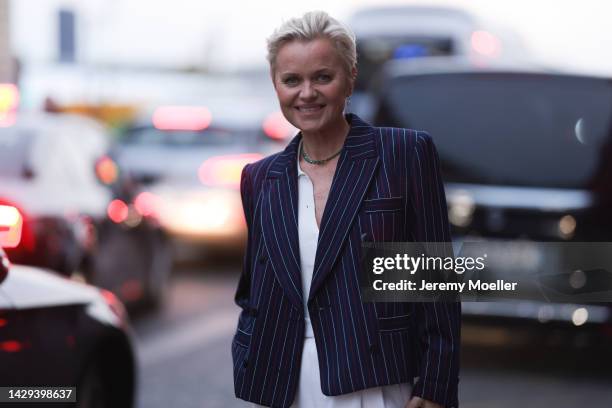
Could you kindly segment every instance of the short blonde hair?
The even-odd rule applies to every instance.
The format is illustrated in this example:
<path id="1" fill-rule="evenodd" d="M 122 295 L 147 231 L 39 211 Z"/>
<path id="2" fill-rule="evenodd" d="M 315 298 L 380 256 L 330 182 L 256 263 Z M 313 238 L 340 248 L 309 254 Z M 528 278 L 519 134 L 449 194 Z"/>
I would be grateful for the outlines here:
<path id="1" fill-rule="evenodd" d="M 322 11 L 312 11 L 306 13 L 300 18 L 293 18 L 287 21 L 277 28 L 267 40 L 267 59 L 270 65 L 271 72 L 273 73 L 276 60 L 279 51 L 282 46 L 294 40 L 303 41 L 310 41 L 320 38 L 327 38 L 333 43 L 345 67 L 347 73 L 350 77 L 352 69 L 356 67 L 357 63 L 356 42 L 354 33 L 346 26 Z"/>

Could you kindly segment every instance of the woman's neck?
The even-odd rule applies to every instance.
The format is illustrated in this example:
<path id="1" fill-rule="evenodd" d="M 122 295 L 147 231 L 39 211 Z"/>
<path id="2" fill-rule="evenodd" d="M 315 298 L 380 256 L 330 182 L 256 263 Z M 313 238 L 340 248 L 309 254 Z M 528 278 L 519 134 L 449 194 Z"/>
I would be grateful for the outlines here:
<path id="1" fill-rule="evenodd" d="M 303 147 L 311 159 L 319 160 L 323 160 L 337 153 L 342 147 L 349 132 L 350 126 L 344 117 L 328 128 L 317 132 L 306 132 L 302 131 L 303 141 Z"/>

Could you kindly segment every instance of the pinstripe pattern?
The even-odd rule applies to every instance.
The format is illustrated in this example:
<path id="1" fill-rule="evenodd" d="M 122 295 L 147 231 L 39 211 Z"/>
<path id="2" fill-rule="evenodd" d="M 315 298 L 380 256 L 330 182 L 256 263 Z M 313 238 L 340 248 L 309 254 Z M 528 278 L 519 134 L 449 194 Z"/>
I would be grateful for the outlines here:
<path id="1" fill-rule="evenodd" d="M 371 127 L 356 116 L 350 115 L 351 128 L 339 160 L 322 219 L 310 293 L 302 294 L 297 219 L 297 152 L 300 136 L 296 136 L 284 151 L 245 167 L 241 184 L 241 193 L 249 232 L 247 252 L 235 299 L 242 310 L 232 346 L 235 392 L 237 397 L 266 406 L 287 407 L 293 402 L 297 389 L 304 335 L 303 296 L 307 298 L 318 353 L 322 390 L 325 395 L 338 395 L 372 387 L 417 380 L 412 393 L 449 407 L 458 405 L 457 396 L 459 361 L 460 303 L 361 303 L 358 274 L 362 241 L 385 242 L 437 242 L 450 240 L 445 198 L 438 166 L 438 157 L 430 137 L 424 132 L 405 129 Z"/>

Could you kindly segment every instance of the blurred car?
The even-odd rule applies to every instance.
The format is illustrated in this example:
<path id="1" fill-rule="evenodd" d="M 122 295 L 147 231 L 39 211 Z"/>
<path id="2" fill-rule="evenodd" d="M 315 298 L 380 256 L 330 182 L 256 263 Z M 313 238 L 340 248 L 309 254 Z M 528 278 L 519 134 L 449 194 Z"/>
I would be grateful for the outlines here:
<path id="1" fill-rule="evenodd" d="M 19 265 L 11 265 L 0 245 L 0 365 L 0 384 L 5 387 L 46 386 L 76 387 L 77 403 L 64 404 L 54 403 L 54 406 L 117 408 L 128 408 L 134 406 L 136 370 L 135 357 L 127 317 L 122 304 L 111 292 L 73 281 L 47 270 Z M 5 231 L 0 231 L 0 244 L 4 240 Z"/>
<path id="2" fill-rule="evenodd" d="M 241 173 L 243 166 L 279 150 L 295 130 L 284 118 L 270 99 L 256 100 L 237 98 L 224 101 L 217 97 L 213 103 L 206 106 L 162 106 L 142 118 L 126 131 L 113 155 L 118 164 L 140 182 L 145 184 L 154 197 L 154 207 L 161 224 L 177 243 L 197 248 L 234 251 L 244 246 L 246 235 L 246 226 L 243 216 L 239 187 Z"/>
<path id="3" fill-rule="evenodd" d="M 14 206 L 23 216 L 23 234 L 19 243 L 6 251 L 15 262 L 53 269 L 68 276 L 79 270 L 87 281 L 113 291 L 125 302 L 155 304 L 161 301 L 171 266 L 171 254 L 163 234 L 150 214 L 140 214 L 134 203 L 140 193 L 135 184 L 124 178 L 115 164 L 106 154 L 110 147 L 110 139 L 101 126 L 91 120 L 79 116 L 51 114 L 18 114 L 14 125 L 0 128 L 0 204 Z"/>
<path id="4" fill-rule="evenodd" d="M 490 243 L 498 240 L 564 242 L 612 242 L 612 90 L 610 79 L 555 72 L 534 66 L 474 65 L 469 60 L 453 58 L 436 58 L 394 63 L 387 66 L 378 97 L 375 123 L 384 126 L 424 129 L 431 133 L 438 151 L 446 189 L 449 217 L 456 242 L 486 238 Z M 499 322 L 504 319 L 537 322 L 554 322 L 571 327 L 595 325 L 608 335 L 612 335 L 612 309 L 609 304 L 567 305 L 533 302 L 468 303 L 463 306 L 464 315 Z M 506 243 L 502 251 L 512 252 L 512 244 Z M 512 265 L 520 265 L 520 254 Z"/>
<path id="5" fill-rule="evenodd" d="M 376 87 L 376 78 L 387 61 L 404 60 L 438 56 L 461 56 L 476 61 L 525 59 L 528 55 L 526 48 L 516 33 L 498 25 L 493 26 L 465 10 L 451 7 L 433 6 L 403 5 L 401 6 L 374 6 L 361 9 L 352 16 L 349 23 L 356 36 L 359 74 L 356 81 L 354 94 L 351 98 L 350 109 L 366 120 L 371 119 L 372 103 L 370 88 Z"/>

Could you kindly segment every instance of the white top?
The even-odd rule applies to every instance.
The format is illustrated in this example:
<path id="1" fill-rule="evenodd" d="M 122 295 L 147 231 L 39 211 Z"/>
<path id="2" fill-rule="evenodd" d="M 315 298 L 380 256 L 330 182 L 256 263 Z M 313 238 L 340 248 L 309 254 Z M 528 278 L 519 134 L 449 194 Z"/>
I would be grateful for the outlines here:
<path id="1" fill-rule="evenodd" d="M 312 327 L 307 306 L 307 302 L 311 284 L 319 233 L 315 215 L 315 208 L 313 184 L 309 177 L 300 167 L 300 162 L 301 140 L 298 150 L 297 170 L 298 176 L 298 228 L 299 242 L 302 284 L 304 307 L 304 312 L 306 324 L 306 332 L 305 337 L 313 337 Z"/>

